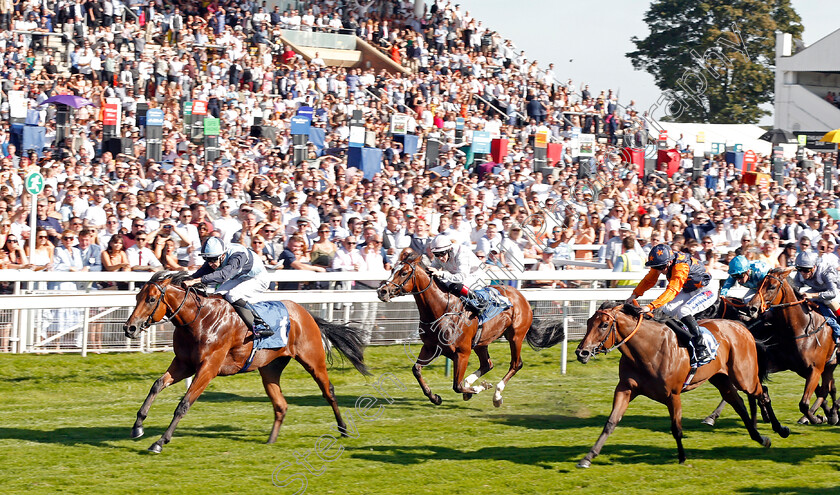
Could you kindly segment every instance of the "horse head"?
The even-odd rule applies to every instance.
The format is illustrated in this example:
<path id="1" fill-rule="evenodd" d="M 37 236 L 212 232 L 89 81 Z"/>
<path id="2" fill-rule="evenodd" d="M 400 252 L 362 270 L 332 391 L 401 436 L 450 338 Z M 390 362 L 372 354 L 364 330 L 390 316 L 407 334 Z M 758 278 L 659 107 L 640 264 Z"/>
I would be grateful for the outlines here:
<path id="1" fill-rule="evenodd" d="M 746 306 L 747 313 L 753 320 L 772 306 L 792 301 L 784 301 L 786 280 L 791 272 L 791 268 L 783 269 L 776 268 L 770 271 L 765 277 L 755 294 Z"/>
<path id="2" fill-rule="evenodd" d="M 586 364 L 590 358 L 597 354 L 602 352 L 616 344 L 618 338 L 617 329 L 616 314 L 620 312 L 621 307 L 621 303 L 609 301 L 605 301 L 599 308 L 587 321 L 587 330 L 585 335 L 576 349 L 575 353 L 579 362 Z"/>
<path id="3" fill-rule="evenodd" d="M 393 298 L 405 295 L 419 294 L 426 290 L 432 284 L 431 279 L 428 274 L 428 265 L 426 257 L 412 250 L 407 248 L 401 254 L 388 279 L 381 283 L 377 291 L 378 298 L 384 302 L 388 302 Z M 422 273 L 425 277 L 429 278 L 428 282 L 418 281 L 418 276 Z"/>
<path id="4" fill-rule="evenodd" d="M 132 339 L 136 338 L 146 329 L 153 324 L 161 322 L 165 318 L 170 307 L 164 300 L 166 296 L 167 288 L 178 285 L 190 276 L 185 272 L 168 272 L 164 271 L 155 273 L 135 297 L 137 302 L 135 308 L 123 326 L 125 336 Z"/>

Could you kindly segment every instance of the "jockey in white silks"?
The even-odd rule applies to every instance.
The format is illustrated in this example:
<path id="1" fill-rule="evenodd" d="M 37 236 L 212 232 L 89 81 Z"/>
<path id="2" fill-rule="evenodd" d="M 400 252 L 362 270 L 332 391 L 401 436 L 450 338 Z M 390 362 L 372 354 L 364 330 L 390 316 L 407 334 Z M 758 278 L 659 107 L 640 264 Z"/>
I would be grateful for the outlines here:
<path id="1" fill-rule="evenodd" d="M 430 272 L 444 290 L 452 294 L 460 296 L 465 305 L 475 316 L 479 316 L 486 308 L 488 303 L 477 296 L 470 287 L 475 285 L 479 279 L 481 262 L 477 257 L 468 247 L 456 243 L 446 235 L 440 234 L 431 242 L 430 249 L 433 255 L 432 265 Z"/>
<path id="2" fill-rule="evenodd" d="M 211 236 L 203 246 L 200 255 L 204 258 L 205 262 L 184 285 L 189 286 L 201 283 L 209 287 L 215 287 L 218 294 L 224 294 L 225 299 L 229 301 L 251 331 L 258 337 L 268 337 L 274 333 L 257 313 L 249 301 L 260 297 L 268 288 L 270 283 L 262 260 L 250 248 L 237 244 L 231 244 L 226 247 L 221 239 Z"/>

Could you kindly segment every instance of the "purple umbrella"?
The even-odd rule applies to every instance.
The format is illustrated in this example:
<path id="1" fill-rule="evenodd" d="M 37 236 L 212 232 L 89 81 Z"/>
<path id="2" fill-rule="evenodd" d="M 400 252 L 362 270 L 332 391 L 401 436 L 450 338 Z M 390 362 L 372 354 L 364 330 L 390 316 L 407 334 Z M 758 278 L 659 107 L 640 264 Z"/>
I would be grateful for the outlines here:
<path id="1" fill-rule="evenodd" d="M 41 104 L 64 104 L 72 107 L 77 109 L 84 106 L 89 105 L 93 105 L 92 102 L 85 98 L 73 95 L 57 95 L 49 98 Z"/>

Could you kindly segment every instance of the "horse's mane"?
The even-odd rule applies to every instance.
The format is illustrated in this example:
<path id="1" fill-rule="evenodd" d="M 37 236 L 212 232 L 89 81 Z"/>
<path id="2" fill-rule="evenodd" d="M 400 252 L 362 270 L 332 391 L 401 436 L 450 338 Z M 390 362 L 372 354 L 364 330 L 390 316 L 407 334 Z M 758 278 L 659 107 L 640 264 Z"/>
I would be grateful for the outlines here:
<path id="1" fill-rule="evenodd" d="M 168 281 L 174 285 L 180 284 L 191 278 L 191 273 L 184 271 L 160 271 L 154 273 L 148 282 L 161 282 Z"/>
<path id="2" fill-rule="evenodd" d="M 599 306 L 598 310 L 606 310 L 611 309 L 624 304 L 622 301 L 605 301 Z"/>

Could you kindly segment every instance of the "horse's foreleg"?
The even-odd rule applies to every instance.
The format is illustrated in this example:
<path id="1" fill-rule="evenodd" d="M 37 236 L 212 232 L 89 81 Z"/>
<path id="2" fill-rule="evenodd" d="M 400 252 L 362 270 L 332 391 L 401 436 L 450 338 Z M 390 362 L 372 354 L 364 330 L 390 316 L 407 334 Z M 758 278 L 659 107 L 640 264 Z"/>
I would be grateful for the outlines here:
<path id="1" fill-rule="evenodd" d="M 814 415 L 810 408 L 810 399 L 819 385 L 820 375 L 820 371 L 812 367 L 810 376 L 806 380 L 805 388 L 801 399 L 799 405 L 800 410 L 804 416 L 804 417 L 798 421 L 803 424 L 807 421 L 811 424 L 819 424 L 823 422 L 823 418 L 819 416 Z"/>
<path id="2" fill-rule="evenodd" d="M 477 346 L 474 351 L 479 360 L 479 368 L 473 373 L 465 378 L 465 379 L 461 386 L 467 387 L 471 386 L 479 378 L 492 370 L 494 366 L 489 356 L 489 352 L 487 346 Z M 472 394 L 464 393 L 464 400 L 469 400 L 472 396 Z"/>
<path id="3" fill-rule="evenodd" d="M 437 394 L 433 394 L 430 388 L 422 376 L 421 371 L 424 366 L 430 364 L 440 353 L 440 348 L 436 346 L 428 344 L 423 344 L 414 364 L 412 371 L 423 392 L 432 403 L 436 405 L 440 405 L 442 401 L 441 397 Z"/>
<path id="4" fill-rule="evenodd" d="M 705 418 L 702 421 L 702 423 L 710 426 L 714 425 L 717 418 L 719 418 L 723 410 L 727 404 L 725 400 L 721 400 L 721 401 L 715 410 Z"/>
<path id="5" fill-rule="evenodd" d="M 271 444 L 275 442 L 282 424 L 288 407 L 288 403 L 283 395 L 279 382 L 282 372 L 290 360 L 290 357 L 287 356 L 276 359 L 270 364 L 259 369 L 265 390 L 272 402 L 275 414 L 275 420 L 267 443 Z"/>
<path id="6" fill-rule="evenodd" d="M 453 358 L 453 389 L 456 393 L 469 394 L 476 394 L 493 387 L 489 383 L 485 381 L 476 386 L 468 385 L 465 384 L 465 376 L 471 351 L 468 346 L 465 350 L 458 350 Z"/>
<path id="7" fill-rule="evenodd" d="M 636 391 L 627 384 L 620 381 L 615 390 L 614 395 L 613 408 L 600 436 L 590 451 L 576 466 L 585 469 L 591 466 L 591 460 L 599 454 L 608 437 L 613 431 L 622 418 L 630 402 L 636 396 Z"/>
<path id="8" fill-rule="evenodd" d="M 790 431 L 788 427 L 782 426 L 776 417 L 772 407 L 768 388 L 764 385 L 762 395 L 756 398 L 762 411 L 762 415 L 766 418 L 765 420 L 770 422 L 774 431 L 781 437 L 785 438 L 789 436 Z M 753 396 L 750 396 L 752 401 Z"/>
<path id="9" fill-rule="evenodd" d="M 201 366 L 198 370 L 193 381 L 188 390 L 176 408 L 173 418 L 169 426 L 160 439 L 151 445 L 148 450 L 154 453 L 160 453 L 162 450 L 162 446 L 170 442 L 175 429 L 180 421 L 208 385 L 211 380 L 217 376 L 226 353 L 220 353 L 220 355 L 209 357 Z"/>
<path id="10" fill-rule="evenodd" d="M 143 423 L 146 418 L 152 403 L 160 392 L 167 387 L 184 379 L 192 374 L 192 368 L 175 357 L 166 372 L 154 382 L 144 402 L 138 411 L 136 420 L 131 432 L 131 439 L 138 439 L 144 435 Z"/>
<path id="11" fill-rule="evenodd" d="M 681 403 L 681 398 L 679 394 L 673 394 L 668 397 L 666 403 L 671 419 L 671 432 L 677 444 L 679 464 L 683 464 L 687 460 L 682 442 L 683 435 L 681 423 L 682 408 Z"/>

